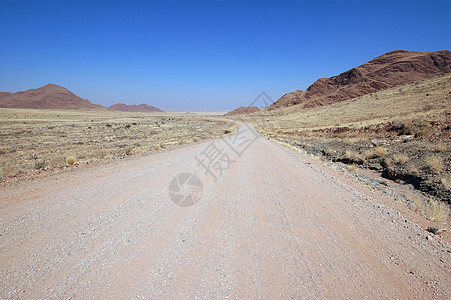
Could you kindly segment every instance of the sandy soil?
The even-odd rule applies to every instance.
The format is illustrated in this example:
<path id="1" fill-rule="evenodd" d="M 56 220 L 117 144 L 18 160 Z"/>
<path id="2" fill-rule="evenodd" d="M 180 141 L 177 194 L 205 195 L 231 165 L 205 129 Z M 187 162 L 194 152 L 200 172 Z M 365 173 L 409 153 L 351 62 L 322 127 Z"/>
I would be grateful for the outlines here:
<path id="1" fill-rule="evenodd" d="M 0 201 L 0 295 L 1 299 L 32 298 L 160 298 L 226 298 L 361 299 L 388 298 L 411 299 L 451 299 L 450 245 L 439 236 L 432 236 L 402 214 L 349 184 L 295 152 L 258 136 L 248 126 L 229 138 L 108 164 L 78 169 L 74 171 L 1 186 Z M 191 173 L 202 181 L 203 192 L 192 207 L 180 207 L 170 200 L 168 190 L 170 182 L 180 173 Z M 198 161 L 208 163 L 208 156 L 217 158 L 208 175 Z M 222 150 L 224 155 L 216 156 L 213 150 Z"/>

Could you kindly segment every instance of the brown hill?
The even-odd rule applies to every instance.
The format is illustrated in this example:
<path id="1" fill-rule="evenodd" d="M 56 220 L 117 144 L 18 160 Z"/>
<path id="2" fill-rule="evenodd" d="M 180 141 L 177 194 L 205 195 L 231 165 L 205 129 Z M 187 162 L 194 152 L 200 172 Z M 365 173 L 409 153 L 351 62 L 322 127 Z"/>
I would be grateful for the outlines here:
<path id="1" fill-rule="evenodd" d="M 259 111 L 260 109 L 254 106 L 246 107 L 244 107 L 242 106 L 225 114 L 224 116 L 242 115 L 253 113 Z"/>
<path id="2" fill-rule="evenodd" d="M 135 105 L 129 105 L 122 103 L 119 103 L 112 105 L 108 108 L 116 111 L 135 112 L 163 112 L 162 110 L 156 107 L 145 104 Z"/>
<path id="3" fill-rule="evenodd" d="M 267 110 L 272 110 L 296 105 L 300 109 L 321 106 L 358 97 L 385 89 L 415 81 L 429 78 L 451 72 L 451 52 L 446 50 L 435 52 L 417 52 L 401 50 L 397 50 L 385 54 L 374 59 L 362 65 L 330 78 L 321 78 L 314 83 L 305 91 L 296 91 L 285 95 L 268 107 Z"/>
<path id="4" fill-rule="evenodd" d="M 106 108 L 101 105 L 94 104 L 87 100 L 79 97 L 63 87 L 53 84 L 49 84 L 37 89 L 31 89 L 14 93 L 4 92 L 0 92 L 0 107 L 7 108 L 22 108 L 45 109 L 61 109 L 84 110 L 106 110 Z"/>

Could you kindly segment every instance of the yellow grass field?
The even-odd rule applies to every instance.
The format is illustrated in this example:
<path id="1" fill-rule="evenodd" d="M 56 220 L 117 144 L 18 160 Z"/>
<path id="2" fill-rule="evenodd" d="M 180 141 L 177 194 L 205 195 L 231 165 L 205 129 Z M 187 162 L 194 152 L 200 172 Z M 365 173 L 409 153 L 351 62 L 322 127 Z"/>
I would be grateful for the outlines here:
<path id="1" fill-rule="evenodd" d="M 289 114 L 293 109 L 289 107 L 282 110 L 285 115 L 275 116 L 271 113 L 249 118 L 250 120 L 264 117 L 266 122 L 255 123 L 262 132 L 270 132 L 274 130 L 290 132 L 338 127 L 350 127 L 355 128 L 397 120 L 433 118 L 435 120 L 445 122 L 451 114 L 451 74 L 389 89 L 323 107 L 303 110 L 295 113 Z"/>
<path id="2" fill-rule="evenodd" d="M 218 120 L 212 115 L 172 113 L 144 113 L 44 110 L 16 109 L 0 109 L 0 176 L 8 176 L 22 174 L 36 169 L 53 168 L 66 165 L 68 158 L 75 158 L 76 162 L 100 160 L 162 149 L 185 144 L 195 143 L 203 140 L 222 137 L 227 133 L 233 131 L 238 125 L 230 122 Z"/>

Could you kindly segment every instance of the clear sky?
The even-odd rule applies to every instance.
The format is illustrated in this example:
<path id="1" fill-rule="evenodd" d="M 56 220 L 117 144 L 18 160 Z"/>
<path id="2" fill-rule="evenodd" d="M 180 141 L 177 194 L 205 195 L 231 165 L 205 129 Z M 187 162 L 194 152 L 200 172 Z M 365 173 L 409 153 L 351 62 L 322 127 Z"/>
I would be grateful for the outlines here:
<path id="1" fill-rule="evenodd" d="M 280 1 L 250 0 L 120 1 L 108 0 L 46 1 L 0 0 L 0 91 L 14 92 L 53 83 L 63 86 L 80 96 L 96 103 L 108 106 L 118 102 L 133 104 L 145 103 L 165 109 L 210 110 L 226 110 L 248 105 L 264 90 L 274 101 L 284 94 L 299 89 L 304 90 L 318 78 L 334 76 L 389 51 L 399 49 L 425 51 L 451 50 L 451 1 L 414 1 Z"/>

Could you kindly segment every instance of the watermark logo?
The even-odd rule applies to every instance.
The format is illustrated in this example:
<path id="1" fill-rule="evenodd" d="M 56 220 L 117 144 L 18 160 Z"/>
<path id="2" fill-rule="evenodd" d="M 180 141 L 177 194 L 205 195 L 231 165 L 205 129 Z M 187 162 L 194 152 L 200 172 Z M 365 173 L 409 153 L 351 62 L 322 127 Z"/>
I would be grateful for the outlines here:
<path id="1" fill-rule="evenodd" d="M 203 150 L 195 159 L 197 161 L 196 170 L 201 167 L 204 170 L 200 172 L 193 171 L 193 173 L 182 173 L 175 176 L 171 181 L 169 187 L 169 195 L 171 200 L 177 205 L 183 207 L 187 207 L 192 205 L 199 201 L 202 195 L 203 187 L 199 177 L 204 177 L 211 176 L 215 183 L 238 159 L 243 159 L 243 155 L 246 151 L 260 136 L 260 135 L 252 125 L 247 124 L 248 118 L 237 116 L 234 119 L 244 124 L 238 130 L 219 140 L 215 140 L 208 144 Z M 261 109 L 265 108 L 274 102 L 264 91 L 259 96 L 252 101 L 249 106 L 255 106 Z M 257 115 L 252 117 L 252 122 L 258 126 L 267 120 L 264 116 Z M 199 174 L 198 178 L 194 173 Z"/>
<path id="2" fill-rule="evenodd" d="M 253 102 L 249 105 L 248 105 L 249 107 L 254 106 L 255 106 L 260 109 L 263 109 L 267 107 L 273 103 L 274 102 L 265 92 L 261 92 L 258 97 L 255 98 Z"/>
<path id="3" fill-rule="evenodd" d="M 187 207 L 192 205 L 199 201 L 202 195 L 203 191 L 203 187 L 201 182 L 199 178 L 195 175 L 191 173 L 180 173 L 174 177 L 171 181 L 169 185 L 169 195 L 171 200 L 177 205 L 183 207 Z"/>

